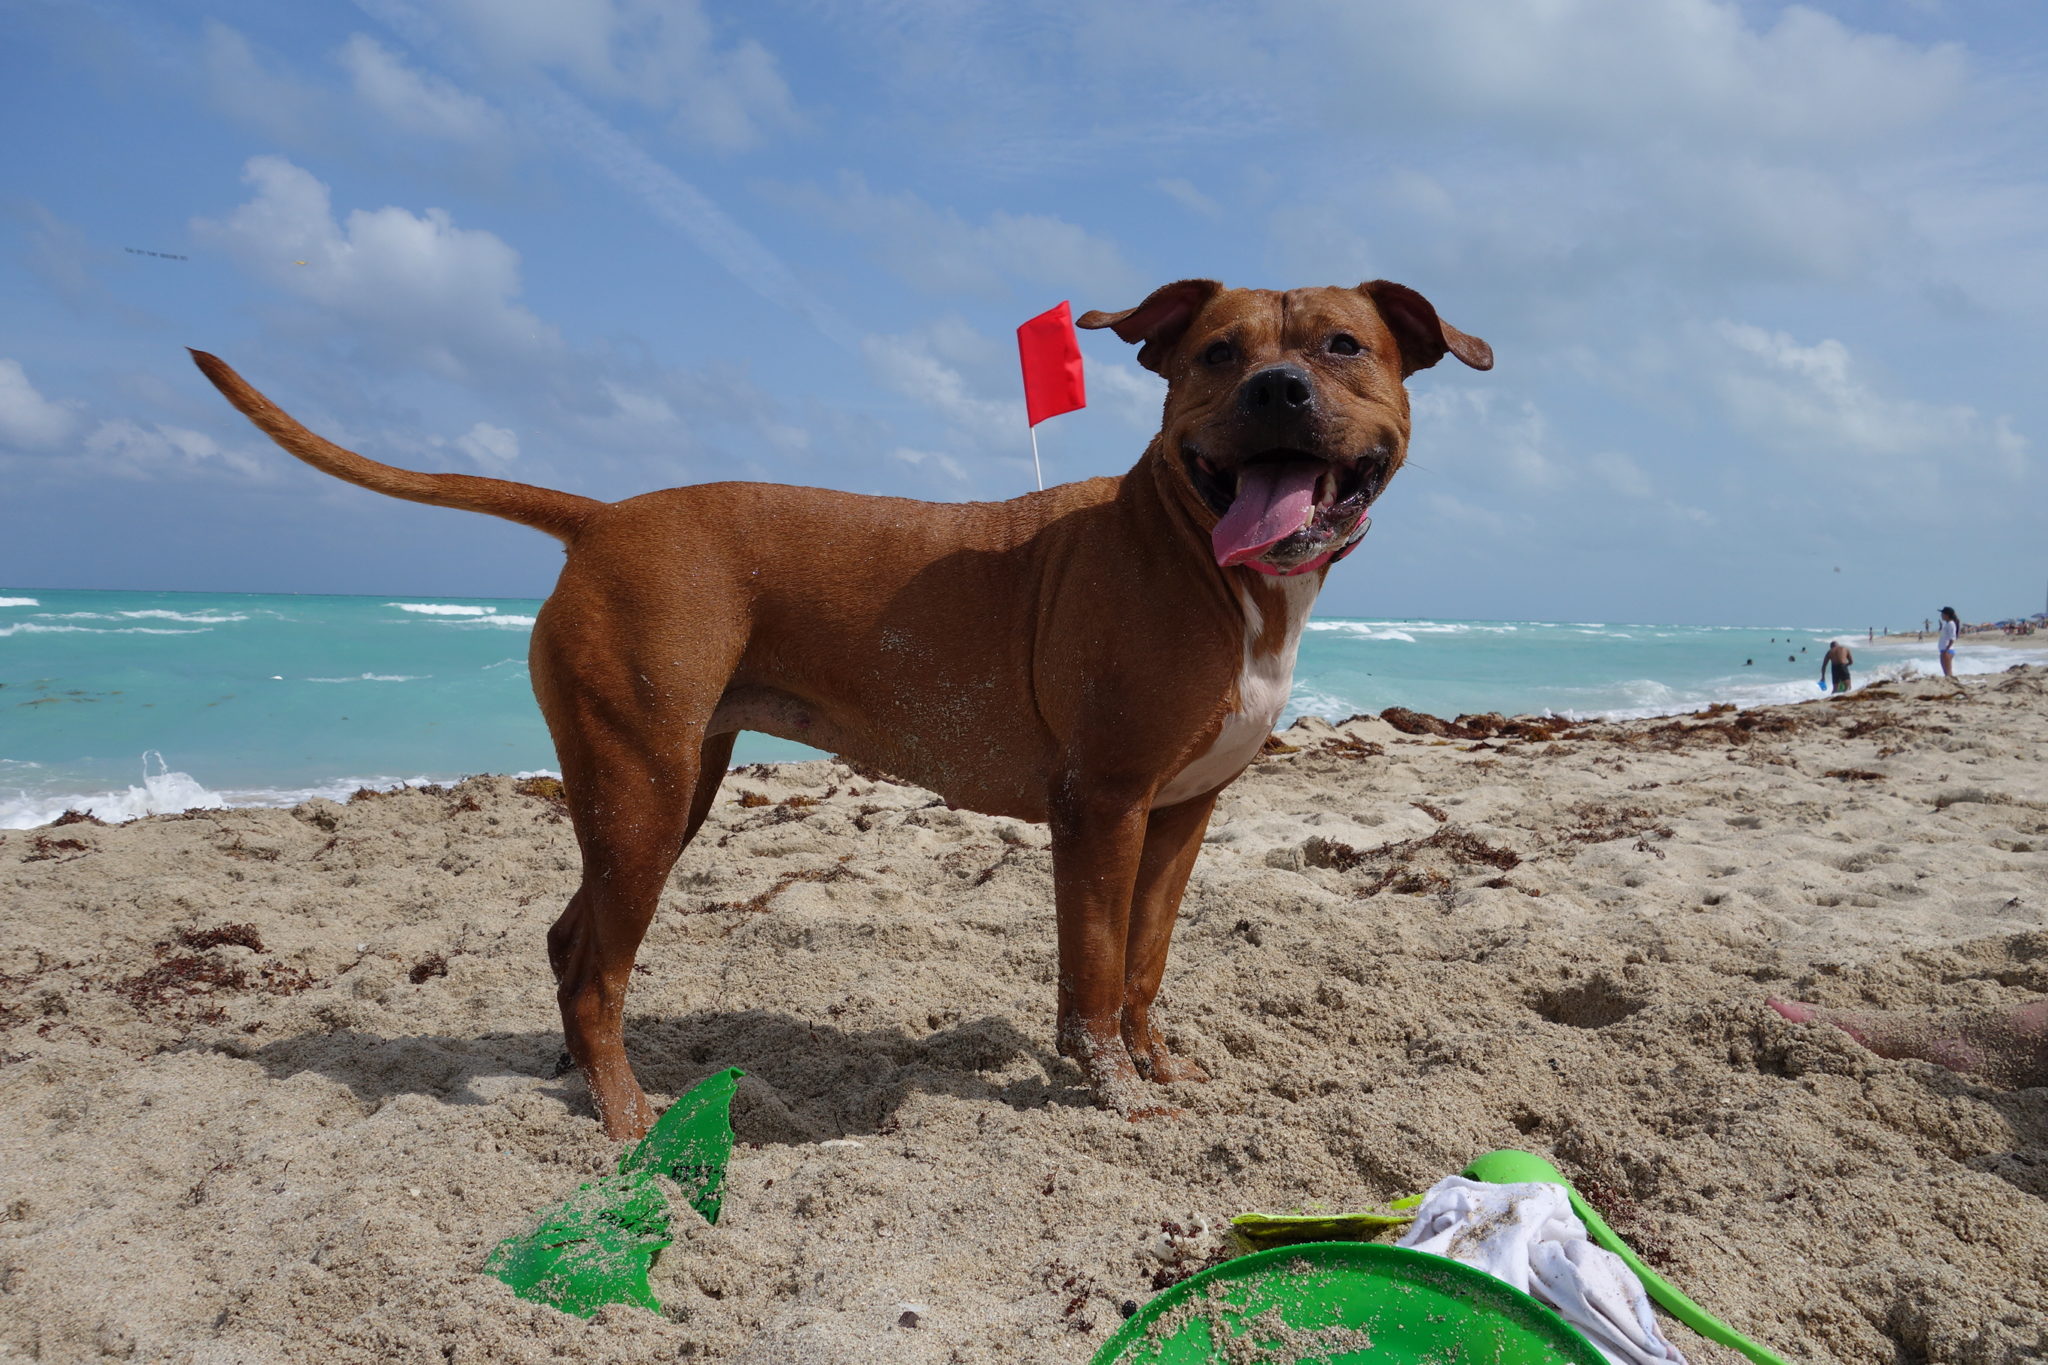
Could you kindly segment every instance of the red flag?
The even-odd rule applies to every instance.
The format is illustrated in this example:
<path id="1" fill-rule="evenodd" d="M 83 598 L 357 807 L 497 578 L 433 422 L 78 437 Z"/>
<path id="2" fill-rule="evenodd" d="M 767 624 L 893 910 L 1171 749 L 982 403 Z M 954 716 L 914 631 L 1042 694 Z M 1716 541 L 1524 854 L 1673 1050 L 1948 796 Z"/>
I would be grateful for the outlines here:
<path id="1" fill-rule="evenodd" d="M 1017 331 L 1029 425 L 1034 426 L 1047 418 L 1086 406 L 1082 358 L 1068 303 L 1064 302 L 1019 326 Z"/>

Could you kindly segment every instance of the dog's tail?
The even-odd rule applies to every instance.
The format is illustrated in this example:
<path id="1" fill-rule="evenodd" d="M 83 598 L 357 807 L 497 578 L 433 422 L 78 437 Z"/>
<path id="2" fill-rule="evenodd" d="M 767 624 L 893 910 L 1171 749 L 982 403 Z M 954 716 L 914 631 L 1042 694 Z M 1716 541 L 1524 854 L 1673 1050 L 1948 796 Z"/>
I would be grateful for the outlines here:
<path id="1" fill-rule="evenodd" d="M 422 473 L 386 465 L 335 445 L 310 431 L 271 402 L 220 359 L 203 351 L 191 350 L 195 363 L 227 400 L 289 453 L 325 473 L 383 494 L 412 501 L 491 514 L 542 530 L 566 541 L 574 535 L 604 503 L 578 495 L 505 480 L 451 473 Z"/>

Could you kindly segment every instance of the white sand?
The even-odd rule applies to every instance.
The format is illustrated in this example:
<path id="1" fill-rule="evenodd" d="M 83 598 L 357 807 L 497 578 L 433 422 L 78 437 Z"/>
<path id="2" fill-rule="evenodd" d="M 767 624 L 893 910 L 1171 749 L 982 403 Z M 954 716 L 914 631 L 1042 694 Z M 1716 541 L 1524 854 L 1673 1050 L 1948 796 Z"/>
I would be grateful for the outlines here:
<path id="1" fill-rule="evenodd" d="M 1089 1106 L 1075 1069 L 1052 1052 L 1052 894 L 1044 830 L 956 811 L 826 762 L 738 773 L 678 871 L 640 960 L 628 1044 L 657 1103 L 726 1064 L 747 1068 L 723 1222 L 686 1228 L 653 1276 L 667 1315 L 611 1308 L 588 1324 L 521 1301 L 477 1269 L 492 1245 L 613 1162 L 577 1078 L 554 1075 L 561 1044 L 540 940 L 576 881 L 574 841 L 555 807 L 490 777 L 439 793 L 0 834 L 0 1359 L 239 1361 L 1083 1362 L 1174 1258 L 1208 1256 L 1215 1237 L 1193 1230 L 1239 1211 L 1366 1207 L 1422 1188 L 1497 1145 L 1548 1153 L 1693 1297 L 1794 1361 L 2011 1363 L 2048 1356 L 2048 1088 L 2011 1090 L 1916 1062 L 1880 1061 L 1829 1029 L 1788 1025 L 1761 1004 L 1770 992 L 1841 1005 L 2000 1005 L 2048 992 L 2048 672 L 1976 679 L 1966 701 L 1924 682 L 1881 696 L 1668 724 L 1647 722 L 1476 752 L 1372 722 L 1298 728 L 1228 794 L 1187 897 L 1166 987 L 1174 1035 L 1217 1079 L 1175 1092 L 1186 1118 L 1133 1124 Z M 247 923 L 262 946 L 184 947 L 177 932 Z M 1673 1339 L 1709 1365 L 1738 1359 L 1672 1325 Z"/>

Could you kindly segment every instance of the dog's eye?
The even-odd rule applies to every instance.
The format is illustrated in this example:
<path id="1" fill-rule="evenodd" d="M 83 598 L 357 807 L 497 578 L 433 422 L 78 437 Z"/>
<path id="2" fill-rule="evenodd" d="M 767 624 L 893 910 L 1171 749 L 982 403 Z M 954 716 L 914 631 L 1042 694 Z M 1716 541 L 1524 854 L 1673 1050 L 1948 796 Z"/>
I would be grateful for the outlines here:
<path id="1" fill-rule="evenodd" d="M 1217 341 L 1208 346 L 1202 354 L 1203 363 L 1212 366 L 1219 366 L 1227 363 L 1235 356 L 1234 348 L 1229 341 Z"/>
<path id="2" fill-rule="evenodd" d="M 1331 338 L 1328 344 L 1328 350 L 1334 354 L 1349 356 L 1358 354 L 1362 348 L 1357 340 L 1348 334 L 1338 333 Z"/>

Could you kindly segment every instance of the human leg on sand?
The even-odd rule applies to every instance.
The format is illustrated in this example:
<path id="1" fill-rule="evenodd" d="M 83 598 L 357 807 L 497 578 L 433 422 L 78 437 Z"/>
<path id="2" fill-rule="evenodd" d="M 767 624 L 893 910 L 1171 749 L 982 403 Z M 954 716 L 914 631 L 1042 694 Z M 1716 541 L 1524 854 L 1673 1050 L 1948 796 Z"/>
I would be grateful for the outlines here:
<path id="1" fill-rule="evenodd" d="M 1836 1027 L 1879 1056 L 1895 1059 L 1920 1059 L 2018 1088 L 2048 1085 L 2048 997 L 2006 1010 L 1983 1012 L 1913 1012 L 1878 1010 L 1834 1010 L 1773 997 L 1766 1004 L 1794 1023 L 1822 1023 Z"/>

